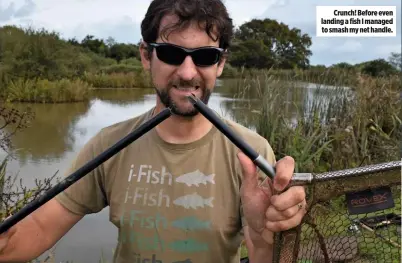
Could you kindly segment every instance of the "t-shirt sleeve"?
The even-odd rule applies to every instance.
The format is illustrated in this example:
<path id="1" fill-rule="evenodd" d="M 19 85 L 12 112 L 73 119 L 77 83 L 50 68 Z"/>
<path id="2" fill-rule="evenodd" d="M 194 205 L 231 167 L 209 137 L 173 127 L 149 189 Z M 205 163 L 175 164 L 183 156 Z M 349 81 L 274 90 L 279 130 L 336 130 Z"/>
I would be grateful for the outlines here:
<path id="1" fill-rule="evenodd" d="M 276 158 L 273 150 L 268 141 L 264 139 L 264 143 L 262 143 L 260 148 L 255 150 L 270 163 L 273 167 L 274 166 L 276 162 Z M 267 178 L 268 176 L 257 167 L 259 183 L 260 185 L 263 181 L 263 180 Z M 244 217 L 242 203 L 240 207 L 240 212 L 242 227 L 246 226 L 248 224 L 247 223 Z M 240 172 L 241 174 L 241 169 Z"/>
<path id="2" fill-rule="evenodd" d="M 105 192 L 103 166 L 102 164 L 71 185 L 66 189 L 55 197 L 63 206 L 72 212 L 79 215 L 83 215 L 100 212 L 107 204 L 107 200 Z M 77 170 L 93 159 L 102 152 L 101 141 L 101 133 L 99 133 L 90 139 L 79 152 L 66 172 L 65 177 L 70 175 Z"/>

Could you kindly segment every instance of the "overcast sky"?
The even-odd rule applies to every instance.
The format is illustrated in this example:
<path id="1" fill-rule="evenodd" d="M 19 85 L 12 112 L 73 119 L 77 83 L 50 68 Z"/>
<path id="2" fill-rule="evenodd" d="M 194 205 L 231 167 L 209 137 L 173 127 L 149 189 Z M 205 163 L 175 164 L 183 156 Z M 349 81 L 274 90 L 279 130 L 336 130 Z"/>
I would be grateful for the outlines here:
<path id="1" fill-rule="evenodd" d="M 387 58 L 391 52 L 401 52 L 401 0 L 339 0 L 335 1 L 331 0 L 226 0 L 225 2 L 232 17 L 237 25 L 245 22 L 253 18 L 268 18 L 275 19 L 292 27 L 300 28 L 303 33 L 308 33 L 312 38 L 313 45 L 311 47 L 313 54 L 310 59 L 312 65 L 321 64 L 329 65 L 340 62 L 357 63 L 378 58 Z M 70 38 L 75 37 L 80 40 L 88 33 L 100 38 L 114 37 L 118 42 L 126 42 L 137 43 L 140 39 L 140 23 L 151 0 L 17 0 L 0 0 L 0 25 L 11 24 L 26 26 L 42 27 L 59 32 L 63 38 Z M 316 19 L 316 5 L 390 5 L 397 6 L 397 36 L 383 38 L 377 37 L 325 38 L 315 37 Z"/>

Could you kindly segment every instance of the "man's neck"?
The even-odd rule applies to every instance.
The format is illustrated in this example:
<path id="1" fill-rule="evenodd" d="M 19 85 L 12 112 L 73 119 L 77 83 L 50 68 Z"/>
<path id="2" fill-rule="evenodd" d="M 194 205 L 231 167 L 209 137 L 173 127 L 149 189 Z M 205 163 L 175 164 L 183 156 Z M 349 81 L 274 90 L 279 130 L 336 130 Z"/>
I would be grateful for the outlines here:
<path id="1" fill-rule="evenodd" d="M 204 136 L 210 131 L 213 126 L 203 115 L 199 114 L 191 118 L 187 118 L 179 116 L 173 114 L 173 115 L 158 125 L 155 128 L 159 136 L 165 141 L 170 143 L 179 144 L 190 143 L 200 139 Z M 159 113 L 164 107 L 156 106 L 154 114 Z"/>

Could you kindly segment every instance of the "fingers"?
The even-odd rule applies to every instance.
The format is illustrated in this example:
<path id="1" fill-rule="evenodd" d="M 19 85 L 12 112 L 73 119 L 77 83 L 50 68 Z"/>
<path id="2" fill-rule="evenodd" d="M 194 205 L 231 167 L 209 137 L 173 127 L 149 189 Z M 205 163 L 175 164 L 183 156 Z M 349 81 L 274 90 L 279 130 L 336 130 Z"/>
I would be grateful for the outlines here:
<path id="1" fill-rule="evenodd" d="M 256 176 L 257 169 L 255 164 L 253 163 L 251 159 L 242 152 L 240 151 L 237 155 L 242 168 L 242 171 L 245 177 L 247 177 L 244 179 L 248 179 L 251 176 Z"/>
<path id="2" fill-rule="evenodd" d="M 293 175 L 295 164 L 295 162 L 293 158 L 289 156 L 285 156 L 285 157 L 281 159 L 276 163 L 275 167 L 276 171 L 276 176 L 275 174 L 273 185 L 276 191 L 283 191 L 283 190 L 289 183 Z"/>
<path id="3" fill-rule="evenodd" d="M 306 212 L 306 211 L 303 206 L 303 208 L 299 210 L 298 211 L 294 216 L 284 220 L 278 221 L 267 221 L 265 226 L 267 230 L 274 232 L 278 232 L 287 230 L 292 228 L 295 227 L 300 224 Z"/>
<path id="4" fill-rule="evenodd" d="M 298 204 L 304 200 L 306 196 L 305 195 L 305 191 L 303 186 L 294 186 L 292 187 L 291 187 L 286 191 L 278 195 L 273 195 L 271 198 L 271 206 L 273 206 L 276 210 L 283 211 L 288 209 Z"/>
<path id="5" fill-rule="evenodd" d="M 247 192 L 255 192 L 257 187 L 258 187 L 258 178 L 256 165 L 254 164 L 250 158 L 246 156 L 243 152 L 239 152 L 237 155 L 242 169 L 243 177 L 243 182 L 244 190 Z"/>
<path id="6" fill-rule="evenodd" d="M 10 228 L 4 232 L 0 234 L 0 238 L 8 237 L 14 234 L 16 230 L 15 227 L 12 227 Z M 11 215 L 7 217 L 6 217 L 3 222 L 11 217 Z"/>
<path id="7" fill-rule="evenodd" d="M 0 233 L 0 238 L 4 238 L 2 237 L 7 236 L 10 230 L 9 228 L 8 230 L 4 231 L 6 232 Z M 3 221 L 3 222 L 7 220 L 7 219 L 11 217 L 11 215 L 7 216 Z"/>
<path id="8" fill-rule="evenodd" d="M 271 205 L 267 210 L 265 215 L 266 217 L 266 229 L 274 232 L 287 230 L 296 226 L 300 223 L 302 219 L 306 212 L 306 208 L 305 191 L 303 186 L 295 186 L 290 188 L 286 191 L 279 195 L 272 196 L 271 201 Z"/>
<path id="9" fill-rule="evenodd" d="M 301 209 L 305 209 L 306 205 L 306 201 L 303 201 L 285 210 L 281 211 L 276 210 L 273 206 L 270 206 L 267 210 L 266 215 L 266 219 L 269 221 L 273 222 L 286 220 L 290 218 L 295 216 L 299 211 Z M 301 204 L 301 208 L 300 206 Z"/>
<path id="10" fill-rule="evenodd" d="M 16 230 L 16 228 L 15 227 L 11 227 L 11 228 L 0 234 L 0 239 L 4 238 L 8 238 L 15 234 Z"/>
<path id="11" fill-rule="evenodd" d="M 2 252 L 6 247 L 12 235 L 13 236 L 16 232 L 16 228 L 14 227 L 12 227 L 10 228 L 4 232 L 0 234 L 0 252 Z M 7 220 L 10 216 L 6 218 Z"/>

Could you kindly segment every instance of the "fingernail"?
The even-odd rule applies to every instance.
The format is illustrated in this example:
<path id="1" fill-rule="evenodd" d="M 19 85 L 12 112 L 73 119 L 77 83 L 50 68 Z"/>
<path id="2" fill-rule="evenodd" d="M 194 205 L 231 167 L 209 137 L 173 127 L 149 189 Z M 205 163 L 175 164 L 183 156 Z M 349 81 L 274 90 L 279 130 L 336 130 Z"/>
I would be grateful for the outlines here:
<path id="1" fill-rule="evenodd" d="M 274 182 L 274 187 L 276 191 L 282 191 L 284 187 L 280 184 L 278 182 Z"/>

